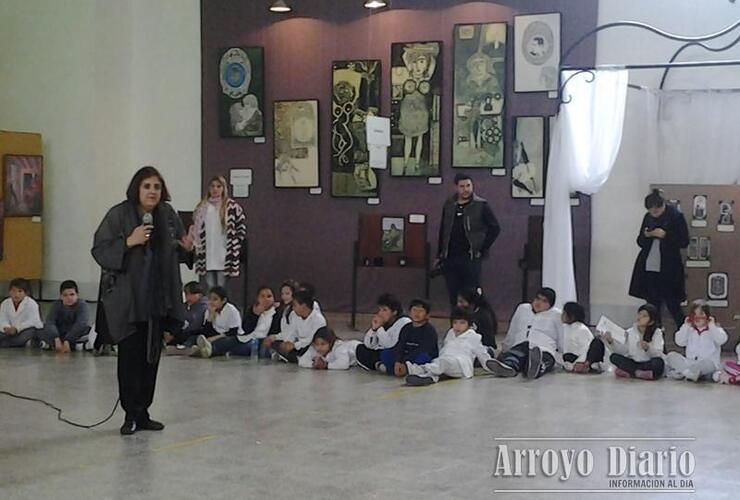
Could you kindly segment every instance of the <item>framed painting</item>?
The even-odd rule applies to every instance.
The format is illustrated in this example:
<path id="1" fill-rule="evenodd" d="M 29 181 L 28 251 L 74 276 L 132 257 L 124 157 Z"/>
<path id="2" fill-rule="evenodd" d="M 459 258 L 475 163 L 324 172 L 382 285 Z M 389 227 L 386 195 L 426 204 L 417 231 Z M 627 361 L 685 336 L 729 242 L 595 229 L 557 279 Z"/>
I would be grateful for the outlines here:
<path id="1" fill-rule="evenodd" d="M 42 215 L 43 195 L 43 157 L 35 155 L 4 155 L 4 183 L 4 217 L 25 217 Z"/>
<path id="2" fill-rule="evenodd" d="M 459 168 L 504 168 L 504 117 L 506 70 L 506 41 L 507 27 L 506 23 L 491 23 L 489 24 L 476 24 L 456 25 L 454 29 L 454 62 L 453 77 L 454 81 L 452 166 Z"/>
<path id="3" fill-rule="evenodd" d="M 382 226 L 382 230 L 381 251 L 385 253 L 398 253 L 404 251 L 404 217 L 383 217 L 381 222 Z"/>
<path id="4" fill-rule="evenodd" d="M 251 138 L 264 136 L 264 59 L 262 47 L 233 47 L 219 51 L 219 80 L 220 84 L 219 105 L 219 128 L 221 137 Z"/>
<path id="5" fill-rule="evenodd" d="M 378 116 L 380 109 L 381 60 L 352 60 L 350 61 L 335 61 L 332 66 L 332 112 L 331 135 L 331 187 L 332 197 L 355 197 L 376 198 L 379 193 L 378 177 L 369 164 L 369 154 L 366 135 L 366 121 L 368 116 Z"/>
<path id="6" fill-rule="evenodd" d="M 318 100 L 297 100 L 293 101 L 275 101 L 273 105 L 273 116 L 274 184 L 275 188 L 306 188 L 319 187 L 319 120 L 318 116 L 319 106 Z"/>
<path id="7" fill-rule="evenodd" d="M 544 198 L 545 175 L 544 138 L 545 124 L 544 117 L 538 116 L 515 117 L 515 130 L 512 175 L 512 198 Z"/>
<path id="8" fill-rule="evenodd" d="M 560 62 L 561 40 L 561 14 L 557 12 L 540 14 L 520 15 L 514 17 L 514 92 L 541 92 L 558 90 L 558 74 Z"/>
<path id="9" fill-rule="evenodd" d="M 434 42 L 393 43 L 391 49 L 391 176 L 438 176 L 440 171 L 440 116 L 442 89 L 442 79 L 441 42 Z"/>

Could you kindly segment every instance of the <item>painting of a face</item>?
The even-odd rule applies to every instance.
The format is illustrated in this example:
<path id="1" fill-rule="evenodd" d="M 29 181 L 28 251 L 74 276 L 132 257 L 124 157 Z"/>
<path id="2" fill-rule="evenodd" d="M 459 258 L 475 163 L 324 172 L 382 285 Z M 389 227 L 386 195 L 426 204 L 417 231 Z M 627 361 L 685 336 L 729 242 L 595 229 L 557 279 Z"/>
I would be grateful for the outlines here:
<path id="1" fill-rule="evenodd" d="M 411 72 L 412 76 L 416 79 L 420 79 L 425 77 L 427 70 L 429 66 L 427 58 L 425 56 L 419 55 L 412 61 L 411 66 Z"/>
<path id="2" fill-rule="evenodd" d="M 354 101 L 355 97 L 355 91 L 353 86 L 349 82 L 343 81 L 338 81 L 334 86 L 333 92 L 335 101 L 340 105 L 348 103 Z"/>

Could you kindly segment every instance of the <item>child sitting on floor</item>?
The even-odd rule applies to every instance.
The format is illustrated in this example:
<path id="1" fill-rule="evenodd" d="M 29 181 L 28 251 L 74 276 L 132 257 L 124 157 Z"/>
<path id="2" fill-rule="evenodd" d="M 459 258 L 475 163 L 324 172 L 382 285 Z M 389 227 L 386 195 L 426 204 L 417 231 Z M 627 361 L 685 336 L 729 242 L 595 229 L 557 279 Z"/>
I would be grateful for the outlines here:
<path id="1" fill-rule="evenodd" d="M 451 314 L 452 326 L 445 337 L 443 346 L 437 358 L 429 363 L 421 364 L 416 364 L 410 361 L 406 362 L 407 371 L 406 384 L 413 386 L 425 386 L 438 382 L 441 375 L 457 378 L 472 378 L 474 373 L 474 362 L 477 358 L 482 367 L 491 357 L 482 342 L 482 336 L 472 329 L 472 321 L 470 313 L 460 308 L 455 308 Z"/>
<path id="2" fill-rule="evenodd" d="M 669 352 L 666 357 L 666 368 L 668 376 L 675 379 L 685 379 L 690 381 L 697 382 L 702 379 L 711 379 L 714 373 L 720 370 L 721 346 L 727 341 L 728 337 L 724 329 L 715 323 L 715 319 L 711 315 L 711 307 L 703 301 L 695 301 L 692 305 L 691 313 L 675 335 L 675 341 L 676 345 L 687 348 L 685 357 L 677 352 Z"/>
<path id="3" fill-rule="evenodd" d="M 89 319 L 89 309 L 87 303 L 79 298 L 76 281 L 66 280 L 60 286 L 60 297 L 52 306 L 47 316 L 43 332 L 39 333 L 42 349 L 49 349 L 53 348 L 60 353 L 68 353 L 75 349 L 76 343 L 85 341 L 91 329 L 88 323 Z"/>
<path id="4" fill-rule="evenodd" d="M 656 307 L 651 304 L 645 304 L 638 309 L 637 322 L 626 333 L 626 338 L 624 343 L 613 338 L 610 332 L 605 332 L 603 336 L 604 341 L 611 346 L 614 352 L 610 357 L 610 361 L 615 367 L 615 376 L 623 378 L 633 377 L 648 380 L 655 380 L 663 376 L 664 370 L 663 350 L 664 346 L 663 334 L 658 325 L 658 312 Z"/>
<path id="5" fill-rule="evenodd" d="M 236 307 L 232 304 L 228 302 L 228 297 L 225 288 L 217 286 L 210 289 L 208 295 L 208 311 L 202 334 L 197 337 L 197 346 L 192 354 L 207 358 L 211 357 L 213 350 L 213 342 L 223 338 L 234 337 L 243 334 L 241 315 Z"/>
<path id="6" fill-rule="evenodd" d="M 37 302 L 30 295 L 30 282 L 22 277 L 11 280 L 9 288 L 9 297 L 0 304 L 0 347 L 22 347 L 38 339 L 38 333 L 43 327 Z"/>
<path id="7" fill-rule="evenodd" d="M 429 323 L 430 304 L 426 301 L 421 299 L 415 299 L 411 301 L 409 310 L 412 321 L 401 329 L 398 341 L 394 349 L 390 351 L 382 351 L 381 357 L 382 366 L 379 366 L 379 372 L 392 373 L 397 377 L 406 377 L 407 373 L 406 361 L 419 365 L 429 363 L 438 356 L 438 342 L 436 329 Z"/>
<path id="8" fill-rule="evenodd" d="M 303 368 L 310 368 L 320 370 L 346 370 L 358 363 L 355 354 L 356 349 L 360 342 L 355 340 L 349 341 L 343 341 L 337 338 L 333 330 L 327 327 L 322 327 L 314 334 L 311 345 L 308 349 L 298 360 L 298 365 Z"/>
<path id="9" fill-rule="evenodd" d="M 582 305 L 575 302 L 568 302 L 563 307 L 562 318 L 563 326 L 563 368 L 567 371 L 577 373 L 598 373 L 602 372 L 605 352 L 605 347 L 602 341 L 594 336 L 585 324 L 585 311 Z"/>

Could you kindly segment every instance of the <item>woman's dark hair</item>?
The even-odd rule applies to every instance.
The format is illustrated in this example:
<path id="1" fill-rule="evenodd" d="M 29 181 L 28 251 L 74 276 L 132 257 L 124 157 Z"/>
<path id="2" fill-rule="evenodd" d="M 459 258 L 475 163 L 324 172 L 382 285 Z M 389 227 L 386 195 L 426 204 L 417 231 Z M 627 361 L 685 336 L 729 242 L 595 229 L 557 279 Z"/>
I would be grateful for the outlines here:
<path id="1" fill-rule="evenodd" d="M 316 293 L 316 288 L 312 283 L 306 282 L 301 282 L 299 286 L 298 290 L 303 290 L 308 292 L 311 296 L 315 297 Z"/>
<path id="2" fill-rule="evenodd" d="M 271 287 L 267 285 L 261 285 L 257 288 L 256 292 L 255 297 L 259 297 L 259 294 L 264 290 L 269 290 L 273 295 L 274 297 L 274 293 Z"/>
<path id="3" fill-rule="evenodd" d="M 469 326 L 472 324 L 472 318 L 470 314 L 466 309 L 455 307 L 452 311 L 450 317 L 451 321 L 459 320 L 463 320 L 467 322 Z"/>
<path id="4" fill-rule="evenodd" d="M 216 286 L 209 289 L 208 294 L 209 295 L 214 294 L 218 296 L 221 300 L 228 302 L 228 296 L 227 292 L 225 288 L 220 286 Z"/>
<path id="5" fill-rule="evenodd" d="M 536 292 L 536 296 L 540 296 L 544 298 L 548 302 L 551 307 L 554 306 L 556 299 L 556 292 L 551 288 L 547 287 L 543 287 Z"/>
<path id="6" fill-rule="evenodd" d="M 184 285 L 184 289 L 185 293 L 192 294 L 203 294 L 203 289 L 201 285 L 197 282 L 195 281 L 191 281 Z"/>
<path id="7" fill-rule="evenodd" d="M 474 311 L 477 309 L 485 309 L 492 313 L 492 309 L 490 305 L 483 294 L 479 293 L 477 289 L 473 288 L 468 288 L 460 291 L 457 295 L 460 297 L 472 306 L 472 310 Z"/>
<path id="8" fill-rule="evenodd" d="M 585 310 L 583 306 L 575 302 L 567 302 L 563 307 L 563 311 L 570 322 L 569 324 L 578 322 L 585 323 Z"/>
<path id="9" fill-rule="evenodd" d="M 652 190 L 650 194 L 645 197 L 644 204 L 646 209 L 657 208 L 662 208 L 665 204 L 665 200 L 662 195 L 662 191 L 656 188 Z"/>
<path id="10" fill-rule="evenodd" d="M 78 290 L 78 286 L 76 282 L 72 280 L 66 280 L 61 283 L 60 288 L 60 294 L 69 289 L 74 289 L 75 293 L 79 293 Z"/>
<path id="11" fill-rule="evenodd" d="M 280 286 L 280 288 L 281 292 L 283 288 L 286 287 L 290 288 L 293 294 L 300 288 L 300 284 L 295 280 L 291 279 L 286 279 L 288 280 L 283 281 Z"/>
<path id="12" fill-rule="evenodd" d="M 135 205 L 139 205 L 139 188 L 144 180 L 151 177 L 158 177 L 162 186 L 161 197 L 161 201 L 168 202 L 172 200 L 163 177 L 155 167 L 151 166 L 144 166 L 137 171 L 131 180 L 126 192 L 126 196 L 129 201 Z"/>
<path id="13" fill-rule="evenodd" d="M 24 278 L 16 278 L 11 280 L 9 284 L 9 288 L 15 288 L 25 291 L 26 295 L 30 295 L 31 291 L 30 281 Z"/>
<path id="14" fill-rule="evenodd" d="M 660 327 L 658 313 L 658 309 L 652 304 L 647 303 L 638 308 L 638 313 L 642 311 L 646 311 L 651 321 L 651 322 L 646 328 L 642 339 L 646 342 L 651 342 L 653 338 L 655 331 Z"/>
<path id="15" fill-rule="evenodd" d="M 377 298 L 376 305 L 380 306 L 384 306 L 394 312 L 397 317 L 403 314 L 403 309 L 401 301 L 397 297 L 392 294 L 388 293 L 384 293 Z"/>
<path id="16" fill-rule="evenodd" d="M 312 339 L 312 344 L 319 339 L 323 340 L 330 345 L 330 350 L 333 349 L 335 343 L 338 338 L 335 333 L 331 328 L 325 326 L 318 329 L 315 333 Z"/>
<path id="17" fill-rule="evenodd" d="M 701 309 L 707 317 L 711 317 L 711 306 L 704 300 L 696 300 L 691 303 L 690 314 L 692 316 L 697 309 Z"/>

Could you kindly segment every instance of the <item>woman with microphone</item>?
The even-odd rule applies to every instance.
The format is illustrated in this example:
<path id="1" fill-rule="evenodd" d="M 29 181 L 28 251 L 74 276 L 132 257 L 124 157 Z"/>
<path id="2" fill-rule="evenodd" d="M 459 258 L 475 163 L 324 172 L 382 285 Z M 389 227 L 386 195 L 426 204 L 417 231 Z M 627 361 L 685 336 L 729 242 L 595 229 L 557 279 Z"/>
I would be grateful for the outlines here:
<path id="1" fill-rule="evenodd" d="M 168 203 L 170 196 L 163 178 L 154 167 L 144 166 L 133 176 L 126 193 L 127 200 L 111 207 L 95 233 L 92 255 L 102 269 L 96 330 L 118 345 L 118 379 L 120 400 L 126 415 L 120 434 L 129 435 L 139 430 L 163 430 L 164 424 L 151 419 L 148 409 L 153 400 L 163 333 L 183 323 L 185 316 L 181 296 L 182 287 L 179 263 L 188 261 L 193 246 L 191 238 L 186 235 L 180 218 Z"/>

